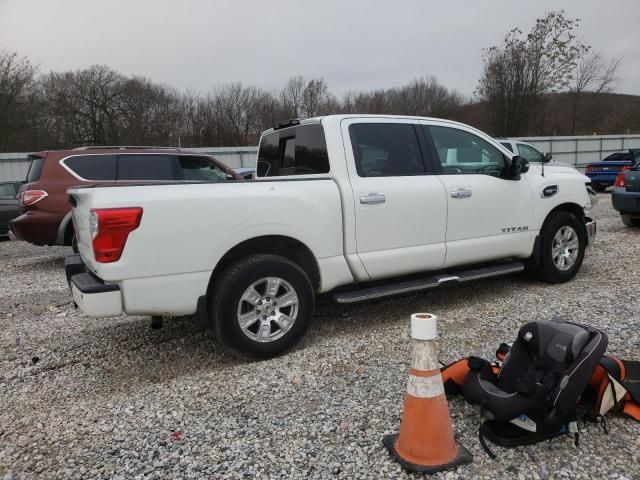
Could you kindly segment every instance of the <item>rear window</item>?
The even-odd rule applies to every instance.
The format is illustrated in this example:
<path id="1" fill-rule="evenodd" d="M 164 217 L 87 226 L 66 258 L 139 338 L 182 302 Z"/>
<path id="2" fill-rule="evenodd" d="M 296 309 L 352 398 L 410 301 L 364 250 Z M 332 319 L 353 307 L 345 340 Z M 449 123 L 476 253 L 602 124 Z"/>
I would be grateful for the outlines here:
<path id="1" fill-rule="evenodd" d="M 513 152 L 514 152 L 513 148 L 511 144 L 512 143 L 506 142 L 500 142 L 500 144 L 510 151 Z"/>
<path id="2" fill-rule="evenodd" d="M 2 183 L 4 184 L 0 184 L 0 199 L 15 199 L 16 197 L 16 188 L 15 184 L 11 183 Z"/>
<path id="3" fill-rule="evenodd" d="M 29 182 L 34 182 L 40 179 L 44 163 L 44 158 L 34 156 L 30 156 L 31 162 L 26 181 Z"/>
<path id="4" fill-rule="evenodd" d="M 116 155 L 105 155 L 99 154 L 97 155 L 88 155 L 74 156 L 66 159 L 62 162 L 78 176 L 87 180 L 115 180 L 116 176 Z"/>
<path id="5" fill-rule="evenodd" d="M 328 156 L 323 128 L 320 124 L 313 124 L 284 129 L 264 136 L 261 141 L 258 155 L 257 172 L 259 177 L 318 174 L 328 173 L 330 169 Z"/>
<path id="6" fill-rule="evenodd" d="M 170 155 L 154 154 L 126 154 L 122 155 L 118 155 L 117 170 L 117 180 L 176 180 L 177 176 L 174 164 L 174 156 Z"/>
<path id="7" fill-rule="evenodd" d="M 632 157 L 630 153 L 624 152 L 617 152 L 619 153 L 614 153 L 605 158 L 603 161 L 631 161 Z"/>
<path id="8" fill-rule="evenodd" d="M 228 177 L 227 173 L 220 168 L 211 161 L 205 157 L 191 156 L 179 156 L 178 161 L 182 174 L 184 180 L 195 181 L 226 181 Z"/>

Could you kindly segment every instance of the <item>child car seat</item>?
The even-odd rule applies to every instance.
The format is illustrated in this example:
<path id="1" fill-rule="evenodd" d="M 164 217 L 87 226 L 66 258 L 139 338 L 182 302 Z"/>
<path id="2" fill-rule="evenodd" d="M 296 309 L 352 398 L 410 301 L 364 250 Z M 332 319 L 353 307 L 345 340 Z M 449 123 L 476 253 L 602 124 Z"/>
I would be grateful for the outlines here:
<path id="1" fill-rule="evenodd" d="M 483 436 L 500 445 L 510 447 L 532 443 L 566 432 L 568 422 L 575 420 L 575 408 L 607 346 L 607 336 L 601 331 L 585 325 L 555 319 L 548 321 L 538 321 L 527 323 L 520 329 L 517 339 L 511 347 L 498 374 L 488 361 L 474 357 L 468 359 L 469 370 L 461 391 L 468 402 L 480 406 L 483 418 L 487 420 L 481 425 L 480 438 L 484 447 Z"/>

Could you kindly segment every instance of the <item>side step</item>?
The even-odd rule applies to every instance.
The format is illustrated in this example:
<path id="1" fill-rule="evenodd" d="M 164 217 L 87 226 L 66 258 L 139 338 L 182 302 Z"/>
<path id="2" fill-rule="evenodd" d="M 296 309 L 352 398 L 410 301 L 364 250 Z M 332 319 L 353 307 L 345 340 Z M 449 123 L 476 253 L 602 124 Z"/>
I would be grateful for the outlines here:
<path id="1" fill-rule="evenodd" d="M 349 291 L 335 294 L 333 298 L 338 303 L 354 303 L 369 300 L 376 298 L 381 298 L 423 290 L 434 288 L 445 285 L 456 283 L 461 283 L 484 278 L 499 276 L 523 271 L 525 268 L 521 262 L 510 262 L 501 264 L 450 273 L 444 273 L 428 277 L 415 280 L 402 281 L 384 285 L 365 288 L 358 290 Z"/>

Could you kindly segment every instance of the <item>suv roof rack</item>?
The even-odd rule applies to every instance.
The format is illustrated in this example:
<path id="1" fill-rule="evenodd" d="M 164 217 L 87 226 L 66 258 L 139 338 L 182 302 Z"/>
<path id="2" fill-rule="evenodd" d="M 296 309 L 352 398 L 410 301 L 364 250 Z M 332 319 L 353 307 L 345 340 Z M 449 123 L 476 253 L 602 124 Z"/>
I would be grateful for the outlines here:
<path id="1" fill-rule="evenodd" d="M 104 150 L 111 149 L 118 150 L 118 149 L 122 150 L 127 149 L 142 149 L 165 150 L 182 150 L 177 147 L 155 146 L 103 146 L 95 145 L 93 146 L 83 146 L 74 148 L 73 150 L 99 150 L 106 149 Z"/>
<path id="2" fill-rule="evenodd" d="M 302 118 L 294 118 L 296 119 L 291 119 L 283 121 L 278 123 L 272 127 L 274 130 L 278 130 L 284 128 L 299 125 Z"/>

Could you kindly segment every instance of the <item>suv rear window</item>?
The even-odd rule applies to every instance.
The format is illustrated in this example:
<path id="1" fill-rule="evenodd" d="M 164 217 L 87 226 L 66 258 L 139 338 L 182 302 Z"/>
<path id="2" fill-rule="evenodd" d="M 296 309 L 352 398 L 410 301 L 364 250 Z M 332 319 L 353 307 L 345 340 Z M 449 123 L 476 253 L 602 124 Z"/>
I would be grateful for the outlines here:
<path id="1" fill-rule="evenodd" d="M 116 176 L 116 155 L 110 155 L 96 154 L 98 155 L 86 155 L 74 156 L 66 159 L 62 162 L 78 176 L 87 180 L 115 180 Z"/>
<path id="2" fill-rule="evenodd" d="M 260 145 L 257 166 L 257 176 L 262 177 L 317 174 L 329 173 L 330 168 L 324 132 L 321 124 L 312 124 L 288 128 L 263 136 Z"/>
<path id="3" fill-rule="evenodd" d="M 117 172 L 117 180 L 177 180 L 177 175 L 174 164 L 174 156 L 170 155 L 154 154 L 125 154 L 118 155 Z"/>
<path id="4" fill-rule="evenodd" d="M 29 171 L 28 170 L 26 181 L 29 182 L 34 182 L 40 179 L 44 163 L 44 157 L 30 156 L 31 160 Z"/>

